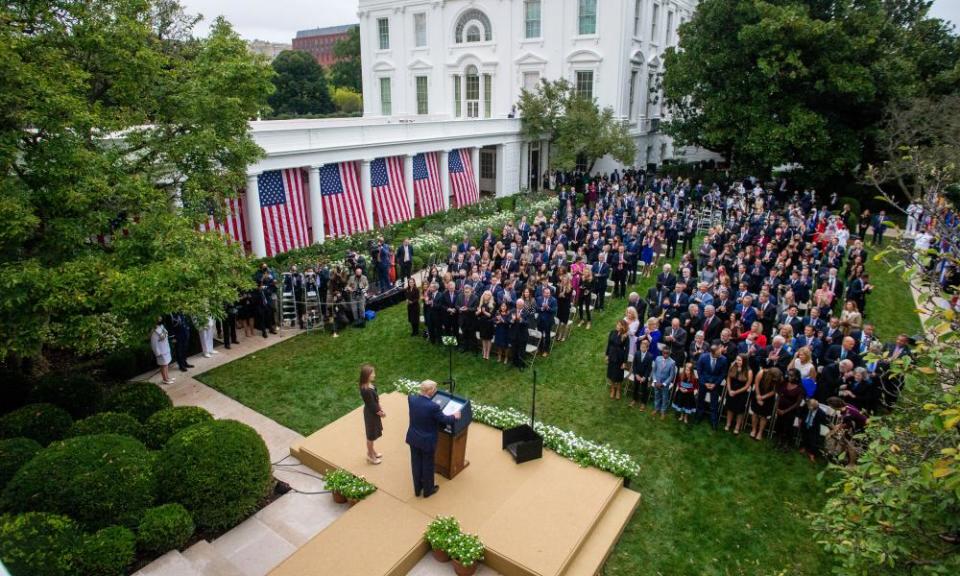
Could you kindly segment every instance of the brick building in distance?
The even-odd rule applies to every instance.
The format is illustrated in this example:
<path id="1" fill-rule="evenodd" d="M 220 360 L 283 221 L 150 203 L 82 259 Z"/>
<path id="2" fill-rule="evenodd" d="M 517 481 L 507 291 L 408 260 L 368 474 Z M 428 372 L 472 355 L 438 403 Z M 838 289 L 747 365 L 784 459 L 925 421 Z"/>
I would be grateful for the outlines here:
<path id="1" fill-rule="evenodd" d="M 356 24 L 327 27 L 298 31 L 292 42 L 293 49 L 307 52 L 313 55 L 319 64 L 326 68 L 337 62 L 337 58 L 334 53 L 334 47 L 336 43 L 347 38 L 352 29 L 359 26 Z"/>

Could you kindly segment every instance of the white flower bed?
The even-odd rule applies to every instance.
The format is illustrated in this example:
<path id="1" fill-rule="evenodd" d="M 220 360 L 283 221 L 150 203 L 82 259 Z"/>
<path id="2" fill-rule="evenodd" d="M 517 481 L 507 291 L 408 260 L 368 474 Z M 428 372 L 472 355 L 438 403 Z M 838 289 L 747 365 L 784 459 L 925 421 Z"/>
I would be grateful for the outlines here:
<path id="1" fill-rule="evenodd" d="M 639 474 L 639 464 L 629 455 L 613 448 L 606 444 L 600 444 L 583 438 L 571 432 L 537 421 L 534 425 L 534 430 L 543 437 L 544 445 L 558 454 L 576 462 L 583 467 L 591 466 L 625 478 L 633 478 Z M 500 429 L 510 428 L 529 422 L 528 416 L 512 408 L 500 408 L 472 402 L 473 420 Z M 420 382 L 402 378 L 393 383 L 395 390 L 408 394 L 419 393 Z"/>

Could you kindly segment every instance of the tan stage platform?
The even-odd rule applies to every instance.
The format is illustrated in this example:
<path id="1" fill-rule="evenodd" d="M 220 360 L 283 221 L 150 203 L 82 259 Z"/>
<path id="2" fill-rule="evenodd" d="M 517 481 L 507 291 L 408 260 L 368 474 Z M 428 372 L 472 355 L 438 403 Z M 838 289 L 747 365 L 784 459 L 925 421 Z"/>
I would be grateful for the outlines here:
<path id="1" fill-rule="evenodd" d="M 379 488 L 374 496 L 358 504 L 274 570 L 272 576 L 364 575 L 403 575 L 427 550 L 421 534 L 433 516 L 454 515 L 465 530 L 479 534 L 487 549 L 485 564 L 505 576 L 558 576 L 591 575 L 598 572 L 640 500 L 639 494 L 623 487 L 621 478 L 592 468 L 584 468 L 545 449 L 544 458 L 519 465 L 501 447 L 501 431 L 475 422 L 470 426 L 467 453 L 470 465 L 452 481 L 436 476 L 441 491 L 427 500 L 413 495 L 408 446 L 403 442 L 408 422 L 406 397 L 395 392 L 380 397 L 385 412 L 384 435 L 376 444 L 384 459 L 379 467 L 366 463 L 361 408 L 352 412 L 293 446 L 290 452 L 308 466 L 322 473 L 339 467 L 366 478 Z M 356 554 L 366 543 L 373 542 L 371 554 Z"/>

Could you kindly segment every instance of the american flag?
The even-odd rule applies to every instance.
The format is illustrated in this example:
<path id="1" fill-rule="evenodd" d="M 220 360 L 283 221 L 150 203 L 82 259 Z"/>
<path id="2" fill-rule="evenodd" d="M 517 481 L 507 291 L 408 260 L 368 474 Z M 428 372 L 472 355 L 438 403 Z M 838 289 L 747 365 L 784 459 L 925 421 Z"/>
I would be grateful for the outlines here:
<path id="1" fill-rule="evenodd" d="M 419 218 L 443 210 L 444 206 L 440 173 L 439 169 L 438 154 L 434 152 L 416 154 L 413 160 L 413 176 L 417 215 Z"/>
<path id="2" fill-rule="evenodd" d="M 241 194 L 234 198 L 224 198 L 225 210 L 225 217 L 223 222 L 216 220 L 214 207 L 211 205 L 208 211 L 208 220 L 200 224 L 197 229 L 201 232 L 215 231 L 224 234 L 230 239 L 244 245 L 247 240 L 247 236 L 245 216 L 244 195 Z"/>
<path id="3" fill-rule="evenodd" d="M 406 193 L 403 169 L 403 159 L 399 157 L 375 159 L 371 164 L 371 190 L 375 219 L 377 226 L 382 227 L 411 219 L 409 204 Z"/>
<path id="4" fill-rule="evenodd" d="M 328 164 L 321 167 L 320 172 L 320 183 L 326 234 L 331 237 L 347 236 L 356 232 L 367 230 L 368 226 L 360 188 L 359 171 L 356 162 L 346 162 L 337 164 Z"/>
<path id="5" fill-rule="evenodd" d="M 448 163 L 451 186 L 456 206 L 461 207 L 479 202 L 479 193 L 474 177 L 471 156 L 469 150 L 460 149 L 450 152 Z"/>
<path id="6" fill-rule="evenodd" d="M 309 229 L 307 223 L 306 207 L 304 201 L 305 181 L 303 170 L 295 169 L 268 171 L 258 176 L 260 202 L 267 256 L 271 256 L 309 245 Z"/>

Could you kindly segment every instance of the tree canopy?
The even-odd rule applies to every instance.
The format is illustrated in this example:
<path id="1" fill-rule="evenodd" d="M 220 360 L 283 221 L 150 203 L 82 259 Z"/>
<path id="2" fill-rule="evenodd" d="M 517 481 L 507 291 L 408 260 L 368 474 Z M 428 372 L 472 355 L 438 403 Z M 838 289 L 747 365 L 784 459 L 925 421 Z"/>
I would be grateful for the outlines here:
<path id="1" fill-rule="evenodd" d="M 812 172 L 828 175 L 853 175 L 861 164 L 877 157 L 873 139 L 887 105 L 923 94 L 956 92 L 958 85 L 958 38 L 944 21 L 928 18 L 929 0 L 702 0 L 692 20 L 680 27 L 680 48 L 666 52 L 663 93 L 674 117 L 666 128 L 681 144 L 702 146 L 725 155 L 738 169 L 764 175 L 775 165 L 797 162 Z"/>
<path id="2" fill-rule="evenodd" d="M 362 78 L 360 32 L 358 26 L 351 29 L 347 38 L 339 41 L 334 45 L 334 54 L 341 60 L 332 65 L 330 78 L 333 85 L 350 89 L 358 94 L 362 94 Z"/>
<path id="3" fill-rule="evenodd" d="M 268 99 L 274 114 L 278 116 L 324 114 L 332 113 L 335 108 L 328 89 L 326 76 L 322 67 L 309 52 L 293 50 L 284 50 L 273 60 L 272 66 L 276 74 L 273 80 L 276 90 Z"/>
<path id="4" fill-rule="evenodd" d="M 49 2 L 14 0 L 0 6 L 0 216 L 5 225 L 0 230 L 0 358 L 37 357 L 50 348 L 88 355 L 143 340 L 159 314 L 178 310 L 199 317 L 216 313 L 250 281 L 245 256 L 215 233 L 201 234 L 194 229 L 212 210 L 221 217 L 224 198 L 235 196 L 244 183 L 246 168 L 263 154 L 248 134 L 248 121 L 264 109 L 272 87 L 270 67 L 248 53 L 246 45 L 221 18 L 203 40 L 190 36 L 197 19 L 185 14 L 174 0 L 58 0 L 55 11 Z"/>
<path id="5" fill-rule="evenodd" d="M 534 92 L 523 89 L 518 106 L 522 120 L 522 129 L 525 136 L 531 139 L 551 137 L 551 167 L 566 170 L 572 170 L 582 158 L 590 168 L 597 159 L 609 154 L 622 164 L 633 164 L 636 156 L 636 146 L 625 122 L 617 119 L 611 107 L 601 110 L 594 100 L 578 95 L 569 81 L 562 79 L 552 82 L 544 80 Z"/>

